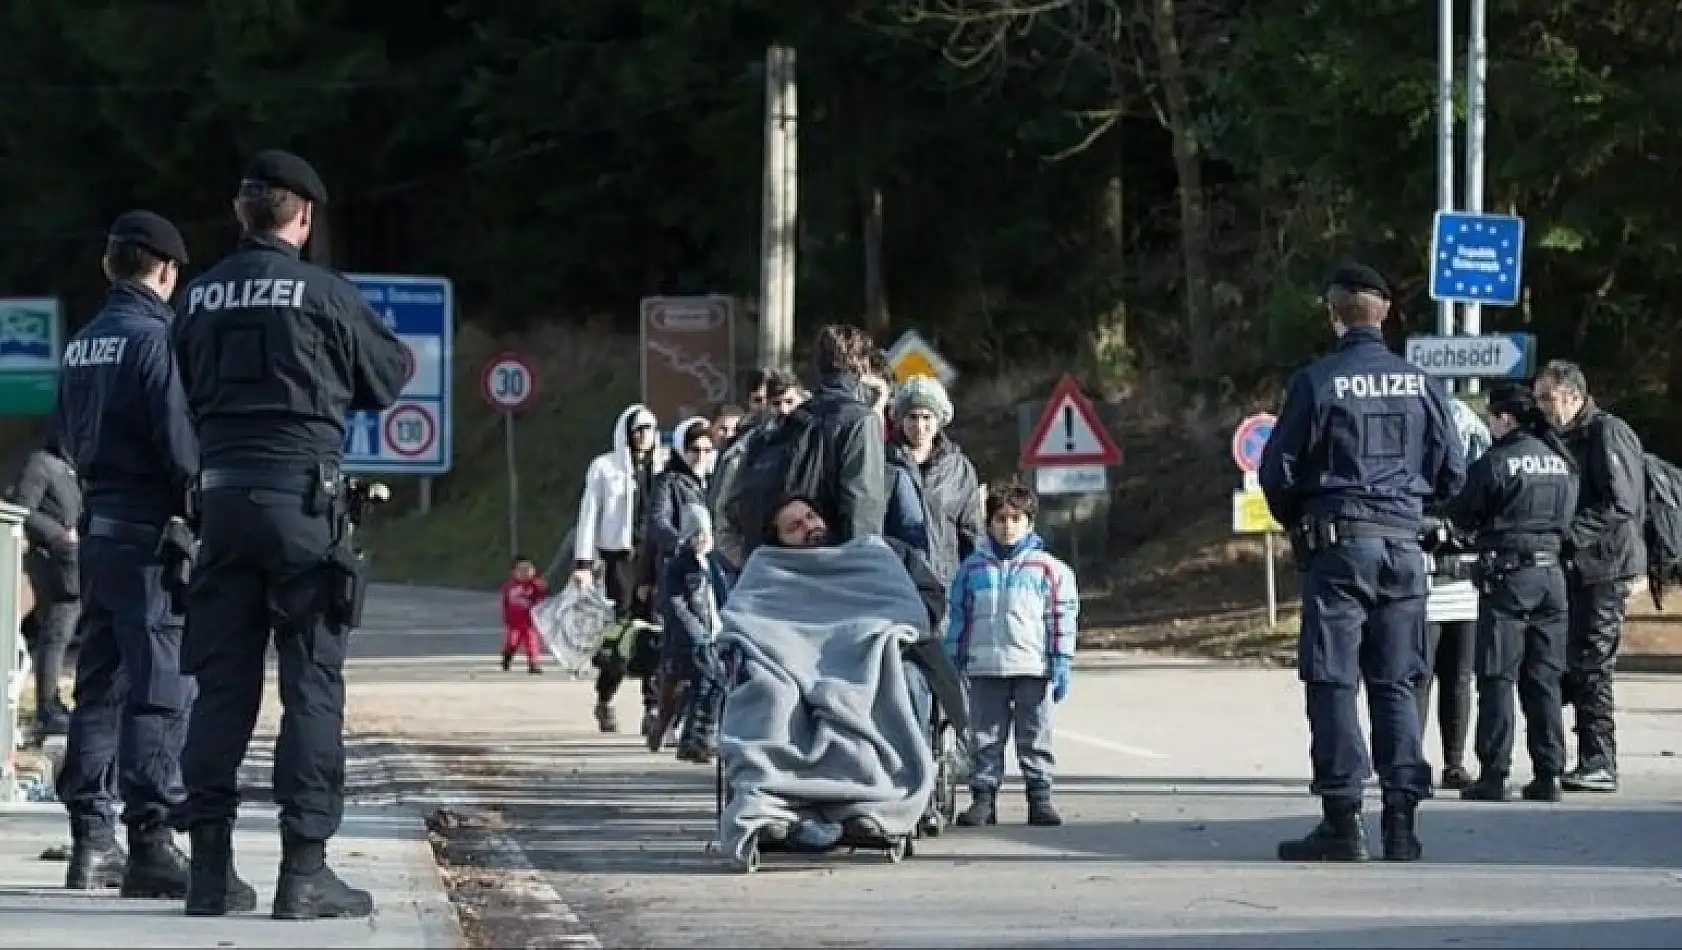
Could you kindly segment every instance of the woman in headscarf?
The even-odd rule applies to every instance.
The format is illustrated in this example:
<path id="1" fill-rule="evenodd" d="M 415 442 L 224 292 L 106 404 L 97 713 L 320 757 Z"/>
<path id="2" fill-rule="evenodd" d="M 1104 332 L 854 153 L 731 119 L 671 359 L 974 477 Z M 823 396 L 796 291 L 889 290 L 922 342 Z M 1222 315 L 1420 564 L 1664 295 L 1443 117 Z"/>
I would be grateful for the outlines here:
<path id="1" fill-rule="evenodd" d="M 651 566 L 656 589 L 656 603 L 665 604 L 667 564 L 679 554 L 684 538 L 683 513 L 692 507 L 705 508 L 709 482 L 717 455 L 708 420 L 693 416 L 674 428 L 672 443 L 674 450 L 664 471 L 657 476 L 651 491 L 644 556 Z M 667 675 L 673 650 L 672 637 L 668 631 L 660 650 L 656 706 L 644 717 L 643 735 L 651 751 L 660 750 L 674 721 L 688 677 Z"/>
<path id="2" fill-rule="evenodd" d="M 894 423 L 888 457 L 890 472 L 890 500 L 885 533 L 924 553 L 937 578 L 949 585 L 959 567 L 983 535 L 978 479 L 973 464 L 944 430 L 953 420 L 954 408 L 943 386 L 932 377 L 916 376 L 906 381 L 896 392 L 891 407 Z"/>

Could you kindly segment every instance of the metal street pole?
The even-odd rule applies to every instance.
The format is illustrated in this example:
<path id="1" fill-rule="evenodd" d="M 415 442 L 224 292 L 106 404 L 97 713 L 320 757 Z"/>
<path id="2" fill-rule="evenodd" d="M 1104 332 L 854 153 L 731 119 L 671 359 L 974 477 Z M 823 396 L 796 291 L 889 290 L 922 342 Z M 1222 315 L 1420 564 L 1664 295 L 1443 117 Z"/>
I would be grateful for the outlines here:
<path id="1" fill-rule="evenodd" d="M 1467 66 L 1467 121 L 1465 211 L 1481 213 L 1484 209 L 1486 111 L 1487 107 L 1487 22 L 1488 0 L 1470 0 L 1471 8 Z M 1481 304 L 1466 305 L 1463 320 L 1464 334 L 1474 336 L 1481 334 Z M 1467 381 L 1467 392 L 1479 392 L 1479 381 L 1474 378 Z"/>
<path id="2" fill-rule="evenodd" d="M 1455 122 L 1454 94 L 1455 80 L 1455 0 L 1438 0 L 1438 45 L 1439 65 L 1437 99 L 1437 159 L 1438 211 L 1452 211 L 1455 205 L 1455 158 L 1454 154 Z M 1438 335 L 1449 336 L 1455 333 L 1455 305 L 1449 301 L 1438 301 Z"/>

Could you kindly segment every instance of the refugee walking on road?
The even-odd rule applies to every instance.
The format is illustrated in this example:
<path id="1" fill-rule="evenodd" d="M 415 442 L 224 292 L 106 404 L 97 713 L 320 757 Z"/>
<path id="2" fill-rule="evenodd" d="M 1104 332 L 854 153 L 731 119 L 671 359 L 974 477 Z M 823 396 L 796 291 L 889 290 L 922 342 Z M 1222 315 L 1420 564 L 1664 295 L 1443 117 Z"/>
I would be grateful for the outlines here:
<path id="1" fill-rule="evenodd" d="M 596 561 L 601 561 L 606 598 L 612 601 L 619 623 L 593 659 L 597 668 L 595 716 L 600 732 L 618 732 L 618 722 L 613 703 L 628 673 L 639 677 L 645 732 L 653 723 L 657 702 L 654 679 L 659 655 L 657 646 L 639 623 L 652 626 L 654 603 L 653 565 L 642 554 L 654 479 L 664 468 L 665 454 L 658 442 L 656 417 L 642 405 L 634 404 L 619 414 L 612 432 L 612 450 L 596 457 L 586 471 L 575 536 L 573 582 L 586 588 L 594 585 Z"/>
<path id="2" fill-rule="evenodd" d="M 542 671 L 540 659 L 543 648 L 541 638 L 532 617 L 532 608 L 548 595 L 547 584 L 538 575 L 534 562 L 522 555 L 515 558 L 509 578 L 503 584 L 500 591 L 503 624 L 505 631 L 504 642 L 501 654 L 502 671 L 510 670 L 513 658 L 523 652 L 527 660 L 529 674 L 538 676 Z"/>

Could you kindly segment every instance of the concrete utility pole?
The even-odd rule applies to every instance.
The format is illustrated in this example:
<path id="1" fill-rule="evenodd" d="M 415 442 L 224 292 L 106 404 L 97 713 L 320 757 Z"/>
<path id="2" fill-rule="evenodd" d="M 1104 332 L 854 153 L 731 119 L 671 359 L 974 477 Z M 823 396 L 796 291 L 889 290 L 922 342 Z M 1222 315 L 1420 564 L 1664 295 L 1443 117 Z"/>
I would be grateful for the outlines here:
<path id="1" fill-rule="evenodd" d="M 760 330 L 759 361 L 761 366 L 791 371 L 794 328 L 798 178 L 797 116 L 797 91 L 794 49 L 774 45 L 767 50 L 766 83 L 764 187 L 762 206 L 762 261 L 760 295 Z"/>

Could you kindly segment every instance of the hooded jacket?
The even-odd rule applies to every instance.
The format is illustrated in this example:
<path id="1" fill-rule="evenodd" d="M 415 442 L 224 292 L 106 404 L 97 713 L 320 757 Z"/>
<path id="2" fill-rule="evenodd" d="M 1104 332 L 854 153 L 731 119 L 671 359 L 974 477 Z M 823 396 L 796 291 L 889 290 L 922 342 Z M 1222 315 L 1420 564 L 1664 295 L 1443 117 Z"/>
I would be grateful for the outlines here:
<path id="1" fill-rule="evenodd" d="M 1075 576 L 1066 565 L 1047 551 L 1038 534 L 1031 532 L 1007 550 L 988 537 L 963 564 L 949 590 L 946 640 L 947 650 L 959 668 L 971 676 L 1051 676 L 1053 657 L 1074 657 L 1080 601 Z"/>
<path id="2" fill-rule="evenodd" d="M 690 505 L 706 506 L 710 473 L 702 474 L 692 470 L 682 449 L 689 434 L 696 427 L 707 428 L 707 419 L 692 416 L 674 428 L 671 450 L 664 469 L 656 478 L 649 504 L 645 536 L 648 546 L 657 559 L 655 567 L 658 578 L 666 560 L 674 555 L 682 538 L 681 523 L 683 510 Z"/>
<path id="3" fill-rule="evenodd" d="M 613 450 L 595 457 L 586 472 L 575 534 L 575 561 L 580 564 L 592 564 L 602 551 L 633 551 L 637 538 L 637 480 L 630 447 L 630 430 L 639 425 L 657 425 L 656 416 L 641 404 L 633 404 L 618 416 L 612 433 Z M 663 469 L 664 452 L 657 444 L 653 449 L 652 472 L 657 473 Z"/>

